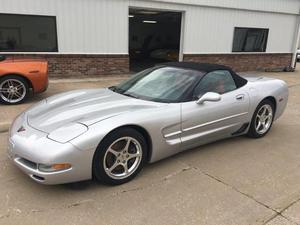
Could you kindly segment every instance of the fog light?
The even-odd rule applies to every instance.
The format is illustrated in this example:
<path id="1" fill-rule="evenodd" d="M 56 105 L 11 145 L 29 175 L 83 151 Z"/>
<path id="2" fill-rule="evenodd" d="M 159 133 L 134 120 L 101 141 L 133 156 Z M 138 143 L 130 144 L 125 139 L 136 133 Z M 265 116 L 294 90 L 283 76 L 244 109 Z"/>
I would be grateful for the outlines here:
<path id="1" fill-rule="evenodd" d="M 58 164 L 47 165 L 43 164 L 39 164 L 38 167 L 39 170 L 45 172 L 54 172 L 63 170 L 67 170 L 67 169 L 71 168 L 71 165 L 67 163 L 62 163 Z"/>

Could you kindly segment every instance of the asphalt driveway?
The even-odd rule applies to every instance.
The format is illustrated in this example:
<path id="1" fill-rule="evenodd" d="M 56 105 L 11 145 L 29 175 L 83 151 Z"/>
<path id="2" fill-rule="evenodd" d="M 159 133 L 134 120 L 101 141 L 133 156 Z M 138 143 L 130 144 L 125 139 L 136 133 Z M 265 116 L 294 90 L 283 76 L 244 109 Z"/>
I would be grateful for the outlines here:
<path id="1" fill-rule="evenodd" d="M 257 224 L 280 225 L 300 224 L 300 71 L 293 73 L 268 73 L 267 76 L 276 77 L 286 80 L 290 87 L 290 97 L 288 107 L 284 115 L 276 122 L 268 135 L 261 139 L 254 140 L 246 137 L 242 137 L 221 141 L 191 150 L 162 161 L 147 166 L 137 178 L 131 182 L 117 187 L 105 186 L 93 181 L 88 181 L 74 184 L 53 186 L 43 186 L 32 181 L 15 167 L 7 158 L 6 154 L 7 142 L 7 133 L 0 133 L 0 224 L 106 224 L 175 224 L 240 225 Z M 35 98 L 28 104 L 15 107 L 7 106 L 0 106 L 1 123 L 9 121 L 22 110 L 37 100 L 62 91 L 78 88 L 88 88 L 108 86 L 119 82 L 123 78 L 118 78 L 110 80 L 95 80 L 87 82 L 52 81 L 48 92 Z"/>

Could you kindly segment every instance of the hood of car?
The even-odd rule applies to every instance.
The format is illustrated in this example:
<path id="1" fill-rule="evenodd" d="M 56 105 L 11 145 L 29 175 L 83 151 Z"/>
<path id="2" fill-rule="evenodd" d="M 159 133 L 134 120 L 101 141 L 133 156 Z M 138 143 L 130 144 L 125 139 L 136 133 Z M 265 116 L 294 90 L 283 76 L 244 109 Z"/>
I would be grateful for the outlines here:
<path id="1" fill-rule="evenodd" d="M 90 89 L 86 90 L 81 90 L 68 92 L 53 96 L 38 104 L 26 111 L 28 124 L 32 127 L 47 133 L 49 133 L 61 127 L 66 126 L 72 123 L 80 123 L 89 126 L 100 121 L 125 113 L 129 113 L 138 110 L 143 110 L 158 107 L 163 104 L 141 100 L 125 96 L 114 92 L 108 89 Z"/>

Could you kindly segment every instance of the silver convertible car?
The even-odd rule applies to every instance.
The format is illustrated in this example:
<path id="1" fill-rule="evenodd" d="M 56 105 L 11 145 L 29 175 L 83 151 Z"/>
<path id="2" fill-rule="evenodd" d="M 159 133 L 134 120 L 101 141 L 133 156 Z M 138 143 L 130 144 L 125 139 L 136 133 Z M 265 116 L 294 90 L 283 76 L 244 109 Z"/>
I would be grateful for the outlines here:
<path id="1" fill-rule="evenodd" d="M 52 96 L 31 107 L 16 118 L 11 127 L 9 137 L 9 155 L 15 164 L 35 181 L 44 184 L 56 184 L 80 181 L 93 178 L 107 184 L 122 184 L 134 178 L 141 170 L 146 163 L 151 163 L 189 149 L 211 142 L 222 139 L 246 134 L 253 138 L 260 138 L 267 134 L 271 127 L 273 122 L 281 116 L 287 104 L 288 98 L 288 88 L 285 82 L 276 79 L 249 76 L 242 77 L 238 75 L 229 68 L 221 65 L 189 63 L 182 62 L 159 65 L 141 72 L 117 86 L 101 89 L 78 90 Z"/>

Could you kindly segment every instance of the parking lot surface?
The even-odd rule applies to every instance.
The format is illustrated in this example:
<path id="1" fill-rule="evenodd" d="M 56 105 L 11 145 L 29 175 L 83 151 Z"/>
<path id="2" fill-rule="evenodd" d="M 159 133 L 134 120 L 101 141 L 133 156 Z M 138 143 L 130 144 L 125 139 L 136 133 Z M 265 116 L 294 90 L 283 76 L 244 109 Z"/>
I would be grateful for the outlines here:
<path id="1" fill-rule="evenodd" d="M 6 156 L 7 140 L 7 132 L 0 133 L 0 224 L 66 224 L 182 224 L 229 225 L 247 225 L 251 224 L 284 225 L 300 224 L 300 89 L 300 71 L 292 73 L 268 73 L 263 75 L 284 79 L 288 84 L 290 93 L 288 106 L 283 116 L 275 122 L 269 134 L 261 139 L 250 139 L 246 137 L 240 137 L 221 141 L 184 152 L 162 161 L 146 166 L 139 176 L 129 183 L 117 187 L 106 186 L 93 181 L 87 181 L 74 184 L 51 186 L 40 185 L 31 180 L 12 164 Z M 25 105 L 13 106 L 0 106 L 1 122 L 10 123 L 14 116 L 34 102 L 55 93 L 77 88 L 91 88 L 109 86 L 119 82 L 122 78 L 82 82 L 56 81 L 51 82 L 48 92 L 36 97 Z"/>

